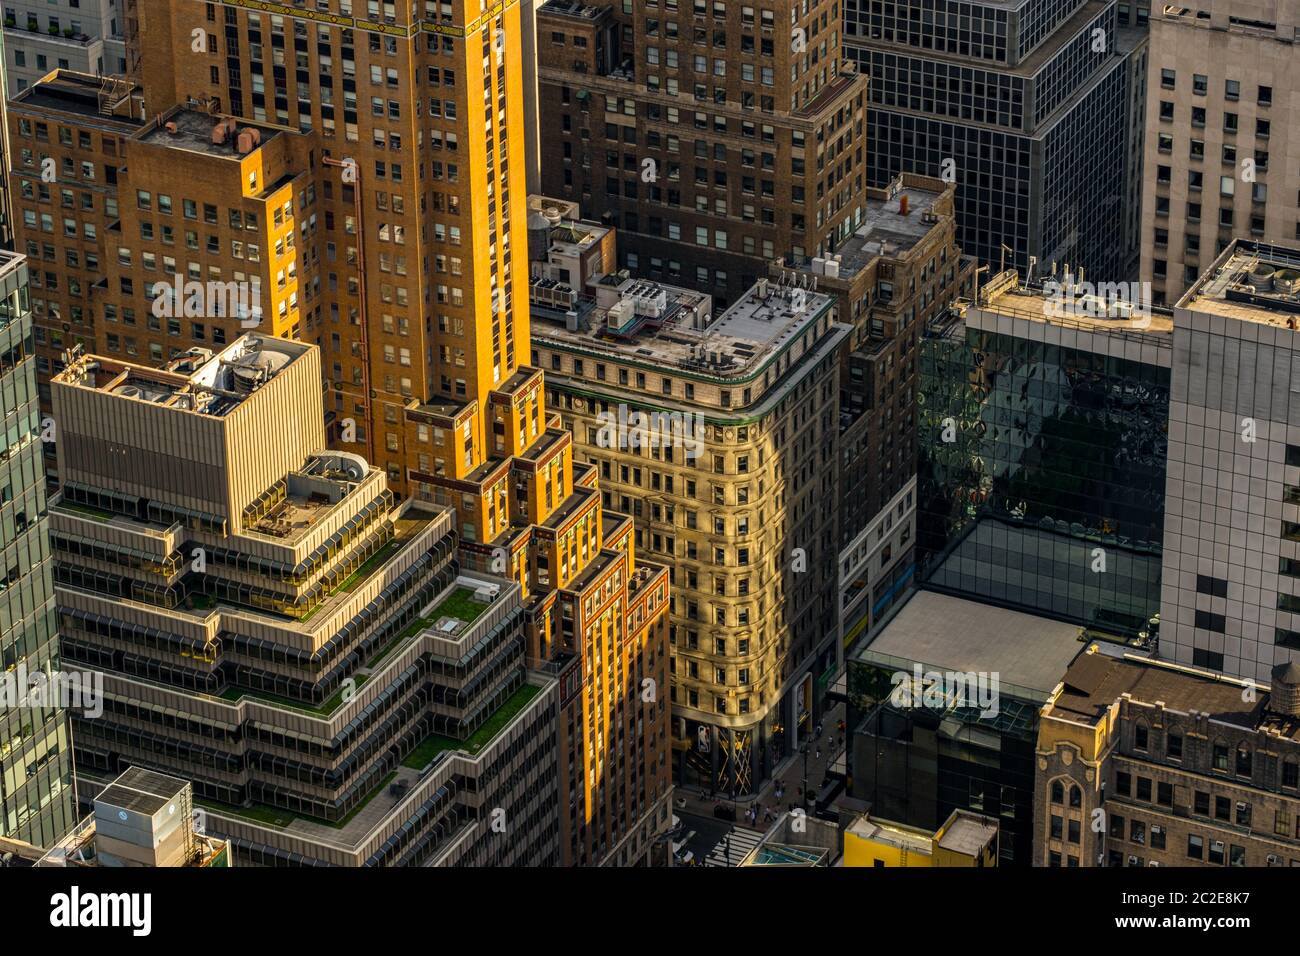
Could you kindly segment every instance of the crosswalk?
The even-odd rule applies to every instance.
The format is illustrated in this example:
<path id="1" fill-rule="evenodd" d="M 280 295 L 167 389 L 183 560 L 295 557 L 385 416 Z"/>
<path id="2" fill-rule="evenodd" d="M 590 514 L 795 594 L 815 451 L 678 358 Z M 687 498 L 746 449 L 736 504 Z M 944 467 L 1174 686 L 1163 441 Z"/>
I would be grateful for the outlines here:
<path id="1" fill-rule="evenodd" d="M 762 834 L 758 831 L 745 827 L 734 827 L 716 844 L 710 849 L 704 859 L 704 866 L 733 867 L 737 866 L 761 840 Z"/>

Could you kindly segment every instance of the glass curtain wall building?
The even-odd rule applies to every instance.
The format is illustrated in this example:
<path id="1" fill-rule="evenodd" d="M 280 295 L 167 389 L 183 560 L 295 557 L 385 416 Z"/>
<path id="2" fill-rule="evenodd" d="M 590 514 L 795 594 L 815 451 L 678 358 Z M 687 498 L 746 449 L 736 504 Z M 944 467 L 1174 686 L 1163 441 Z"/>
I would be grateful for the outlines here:
<path id="1" fill-rule="evenodd" d="M 1126 265 L 1122 204 L 1129 76 L 1116 42 L 1116 3 L 1111 0 L 999 0 L 977 3 L 948 0 L 846 0 L 844 17 L 845 51 L 870 78 L 868 185 L 880 187 L 903 171 L 955 181 L 959 245 L 984 263 L 999 263 L 1004 243 L 1010 250 L 1005 263 L 1026 269 L 1029 259 L 1077 263 L 1107 281 L 1121 279 Z"/>
<path id="2" fill-rule="evenodd" d="M 922 344 L 918 476 L 918 570 L 927 587 L 1041 613 L 1097 629 L 1099 635 L 1142 640 L 1159 608 L 1171 351 L 1167 316 L 1143 331 L 1139 322 L 1077 321 L 1048 317 L 1042 295 L 1007 294 L 989 308 L 932 324 Z"/>
<path id="3" fill-rule="evenodd" d="M 0 251 L 0 683 L 0 830 L 0 835 L 46 847 L 52 845 L 75 824 L 67 715 L 57 706 L 34 706 L 41 702 L 29 696 L 32 677 L 58 670 L 59 665 L 51 554 L 47 526 L 46 488 L 41 455 L 41 420 L 38 406 L 32 320 L 28 296 L 28 270 L 24 256 Z"/>

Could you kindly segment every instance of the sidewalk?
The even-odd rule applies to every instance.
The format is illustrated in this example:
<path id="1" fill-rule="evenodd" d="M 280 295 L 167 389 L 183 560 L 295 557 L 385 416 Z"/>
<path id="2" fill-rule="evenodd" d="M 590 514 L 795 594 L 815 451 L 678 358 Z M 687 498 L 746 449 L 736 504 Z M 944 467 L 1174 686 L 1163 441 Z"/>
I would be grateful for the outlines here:
<path id="1" fill-rule="evenodd" d="M 712 818 L 716 803 L 735 809 L 737 826 L 765 832 L 772 822 L 764 817 L 763 809 L 770 808 L 775 817 L 794 806 L 805 805 L 810 813 L 816 793 L 820 790 L 827 768 L 837 761 L 842 772 L 844 743 L 836 744 L 838 722 L 845 717 L 845 706 L 841 701 L 826 711 L 822 718 L 822 733 L 819 740 L 811 741 L 808 757 L 808 785 L 813 794 L 804 805 L 800 800 L 799 791 L 803 784 L 804 758 L 798 753 L 786 758 L 778 767 L 773 779 L 767 781 L 757 797 L 740 795 L 733 804 L 729 794 L 716 794 L 713 798 L 694 787 L 675 787 L 674 811 Z M 745 812 L 756 801 L 760 808 L 757 824 L 748 824 Z M 783 797 L 778 801 L 774 793 L 777 781 L 783 785 Z"/>

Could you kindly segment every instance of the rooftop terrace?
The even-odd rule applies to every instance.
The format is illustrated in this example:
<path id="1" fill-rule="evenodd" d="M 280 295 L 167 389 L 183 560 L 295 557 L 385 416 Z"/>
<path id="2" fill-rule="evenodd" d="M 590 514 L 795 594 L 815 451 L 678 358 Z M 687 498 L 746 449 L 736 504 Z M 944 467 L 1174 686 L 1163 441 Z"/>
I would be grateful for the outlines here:
<path id="1" fill-rule="evenodd" d="M 361 456 L 339 452 L 323 452 L 308 459 L 301 468 L 285 476 L 244 510 L 245 531 L 276 539 L 283 543 L 291 543 L 299 539 L 343 501 L 367 475 L 375 471 Z"/>
<path id="2" fill-rule="evenodd" d="M 141 127 L 145 122 L 133 115 L 119 115 L 113 112 L 115 107 L 123 108 L 135 88 L 121 81 L 115 82 L 106 78 L 64 70 L 56 70 L 47 77 L 15 96 L 10 102 L 22 106 L 31 106 L 71 113 L 129 127 Z"/>

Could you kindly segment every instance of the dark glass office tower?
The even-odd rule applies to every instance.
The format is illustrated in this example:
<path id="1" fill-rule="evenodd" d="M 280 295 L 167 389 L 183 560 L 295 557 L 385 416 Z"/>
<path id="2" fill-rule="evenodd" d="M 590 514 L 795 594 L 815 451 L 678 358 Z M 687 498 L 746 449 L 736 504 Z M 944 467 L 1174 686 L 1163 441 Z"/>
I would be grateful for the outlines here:
<path id="1" fill-rule="evenodd" d="M 0 835 L 49 847 L 75 824 L 68 722 L 61 708 L 28 705 L 28 678 L 58 668 L 58 647 L 44 476 L 41 454 L 41 436 L 26 259 L 20 255 L 0 251 L 0 680 L 5 682 L 0 689 Z"/>
<path id="2" fill-rule="evenodd" d="M 955 177 L 959 243 L 965 252 L 998 268 L 1002 243 L 1014 251 L 1005 264 L 1025 268 L 1031 255 L 1046 267 L 1052 260 L 1082 265 L 1099 280 L 1119 281 L 1127 268 L 1125 230 L 1132 227 L 1123 214 L 1130 73 L 1125 67 L 1133 45 L 1119 51 L 1115 0 L 845 0 L 844 50 L 870 78 L 868 181 L 879 188 L 901 172 Z"/>
<path id="3" fill-rule="evenodd" d="M 1144 331 L 1127 322 L 1097 320 L 1091 324 L 1044 317 L 1041 296 L 1014 294 L 945 324 L 932 325 L 921 344 L 918 485 L 918 571 L 928 588 L 1035 612 L 1095 628 L 1098 637 L 1137 638 L 1159 611 L 1171 353 L 1170 321 L 1166 316 Z"/>

